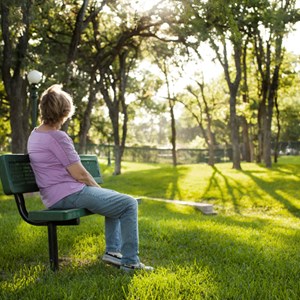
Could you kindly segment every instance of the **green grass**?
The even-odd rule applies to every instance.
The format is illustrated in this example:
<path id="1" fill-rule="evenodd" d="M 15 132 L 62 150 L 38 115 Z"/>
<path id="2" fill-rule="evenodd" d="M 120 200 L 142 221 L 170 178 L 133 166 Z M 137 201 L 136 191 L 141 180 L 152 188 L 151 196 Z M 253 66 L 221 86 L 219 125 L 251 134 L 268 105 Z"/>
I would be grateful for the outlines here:
<path id="1" fill-rule="evenodd" d="M 139 208 L 140 254 L 142 261 L 157 268 L 153 273 L 137 272 L 133 274 L 126 274 L 113 267 L 103 264 L 100 258 L 104 250 L 104 218 L 97 216 L 82 218 L 81 225 L 74 227 L 60 227 L 58 232 L 60 257 L 64 258 L 59 272 L 54 273 L 49 270 L 46 228 L 33 227 L 21 220 L 11 197 L 0 194 L 0 299 L 195 299 L 300 299 L 300 231 L 300 202 L 299 197 L 300 175 L 300 158 L 285 157 L 270 170 L 256 164 L 242 164 L 243 171 L 233 170 L 231 164 L 217 164 L 214 169 L 206 165 L 184 165 L 174 168 L 169 165 L 123 163 L 122 176 L 111 176 L 113 168 L 102 165 L 105 183 L 103 186 L 144 198 Z M 187 201 L 200 201 L 213 204 L 218 214 L 213 216 L 206 216 L 190 207 L 154 201 L 150 198 L 177 199 Z M 42 208 L 40 201 L 35 195 L 28 198 L 30 209 Z"/>

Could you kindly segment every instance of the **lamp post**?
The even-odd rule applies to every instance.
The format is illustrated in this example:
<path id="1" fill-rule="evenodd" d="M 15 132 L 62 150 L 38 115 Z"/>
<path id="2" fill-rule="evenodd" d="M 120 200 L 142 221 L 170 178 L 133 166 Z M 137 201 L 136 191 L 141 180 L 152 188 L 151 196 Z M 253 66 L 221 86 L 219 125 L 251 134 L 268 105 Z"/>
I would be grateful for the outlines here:
<path id="1" fill-rule="evenodd" d="M 33 70 L 28 73 L 27 77 L 31 87 L 30 92 L 30 98 L 32 101 L 32 127 L 34 128 L 36 127 L 37 117 L 37 103 L 38 99 L 37 88 L 37 84 L 41 81 L 42 77 L 42 73 L 36 70 Z"/>

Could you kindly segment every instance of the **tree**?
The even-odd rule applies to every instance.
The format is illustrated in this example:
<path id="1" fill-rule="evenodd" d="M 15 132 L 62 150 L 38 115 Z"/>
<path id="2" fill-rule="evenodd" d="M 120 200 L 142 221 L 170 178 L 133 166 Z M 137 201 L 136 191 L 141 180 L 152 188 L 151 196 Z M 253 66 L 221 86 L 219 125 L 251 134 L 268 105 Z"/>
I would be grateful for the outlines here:
<path id="1" fill-rule="evenodd" d="M 190 94 L 194 97 L 194 101 L 182 102 L 186 108 L 191 114 L 196 121 L 199 127 L 207 145 L 209 157 L 208 158 L 208 165 L 213 166 L 215 162 L 215 144 L 216 144 L 214 135 L 212 127 L 213 127 L 212 112 L 213 109 L 209 106 L 214 106 L 209 104 L 205 90 L 205 83 L 197 81 L 199 91 L 195 91 L 190 85 L 187 89 Z"/>
<path id="2" fill-rule="evenodd" d="M 18 1 L 16 6 L 8 1 L 1 1 L 1 28 L 3 40 L 2 61 L 1 66 L 2 76 L 9 106 L 9 111 L 11 131 L 11 149 L 13 153 L 22 153 L 26 151 L 26 143 L 28 134 L 29 104 L 26 93 L 27 81 L 23 76 L 24 68 L 26 64 L 26 58 L 28 47 L 28 42 L 30 38 L 30 25 L 31 1 Z"/>
<path id="3" fill-rule="evenodd" d="M 190 25 L 187 32 L 188 35 L 196 37 L 197 42 L 188 44 L 201 56 L 198 42 L 207 40 L 211 47 L 214 51 L 217 59 L 223 68 L 225 78 L 229 92 L 230 121 L 231 135 L 231 141 L 233 153 L 233 168 L 241 170 L 240 159 L 239 125 L 236 108 L 237 98 L 242 77 L 242 69 L 243 49 L 248 42 L 246 33 L 244 29 L 246 17 L 249 9 L 242 1 L 216 1 L 209 0 L 205 2 L 197 1 L 183 1 L 184 8 L 188 13 L 183 15 L 190 20 Z M 229 64 L 232 56 L 233 66 Z"/>
<path id="4" fill-rule="evenodd" d="M 80 7 L 74 2 L 70 3 L 51 1 L 47 1 L 41 6 L 31 1 L 2 1 L 1 6 L 1 29 L 4 43 L 1 67 L 2 71 L 2 76 L 10 108 L 10 120 L 12 136 L 12 152 L 26 152 L 26 143 L 29 131 L 29 126 L 28 121 L 31 104 L 28 100 L 27 91 L 28 83 L 24 75 L 26 70 L 33 66 L 43 71 L 48 84 L 52 81 L 64 83 L 67 90 L 71 91 L 74 84 L 73 79 L 74 74 L 78 68 L 74 63 L 76 58 L 83 30 L 87 27 L 92 17 L 100 11 L 106 1 L 103 1 L 101 5 L 97 8 L 92 8 L 88 17 L 84 18 L 87 10 L 89 1 L 85 0 Z M 69 10 L 69 13 L 62 15 L 62 9 Z"/>
<path id="5" fill-rule="evenodd" d="M 99 30 L 96 34 L 94 47 L 96 51 L 95 56 L 95 64 L 99 73 L 99 88 L 109 111 L 109 116 L 111 121 L 114 143 L 115 169 L 113 174 L 118 175 L 121 173 L 121 163 L 127 136 L 128 112 L 128 104 L 126 100 L 128 85 L 134 67 L 140 52 L 141 45 L 144 39 L 152 37 L 156 38 L 161 25 L 165 22 L 153 8 L 151 16 L 138 16 L 135 14 L 130 14 L 130 10 L 126 1 L 120 3 L 125 5 L 129 12 L 125 13 L 122 5 L 118 7 L 110 6 L 110 11 L 107 17 L 115 20 L 115 23 L 103 22 Z"/>
<path id="6" fill-rule="evenodd" d="M 172 156 L 173 166 L 177 166 L 176 142 L 176 124 L 175 115 L 174 108 L 175 110 L 176 99 L 172 91 L 172 77 L 171 79 L 172 67 L 174 72 L 174 66 L 176 66 L 176 60 L 177 56 L 176 55 L 175 46 L 170 43 L 162 42 L 154 42 L 151 46 L 151 52 L 153 59 L 155 63 L 159 68 L 163 75 L 166 88 L 166 94 L 167 92 L 166 98 L 168 105 L 170 116 L 170 120 L 171 135 L 170 139 L 172 147 Z M 161 56 L 165 57 L 161 60 Z"/>
<path id="7" fill-rule="evenodd" d="M 262 6 L 255 9 L 253 19 L 257 21 L 252 25 L 253 35 L 254 53 L 256 60 L 258 74 L 259 94 L 258 122 L 259 152 L 258 161 L 263 158 L 265 165 L 270 168 L 272 166 L 271 155 L 271 140 L 272 136 L 271 131 L 274 107 L 278 107 L 278 91 L 280 80 L 280 70 L 284 55 L 283 46 L 283 39 L 287 31 L 288 24 L 295 23 L 299 17 L 298 12 L 295 8 L 295 1 L 286 0 L 282 0 L 271 3 L 267 3 L 268 7 Z"/>
<path id="8" fill-rule="evenodd" d="M 112 124 L 114 144 L 115 168 L 114 174 L 117 175 L 121 174 L 121 166 L 122 156 L 124 151 L 126 138 L 127 134 L 128 112 L 127 110 L 128 106 L 125 96 L 126 87 L 130 69 L 130 65 L 134 59 L 134 57 L 131 58 L 131 61 L 128 61 L 128 56 L 130 55 L 130 51 L 125 50 L 118 55 L 116 63 L 119 66 L 116 68 L 100 69 L 100 73 L 101 75 L 99 84 L 101 93 L 108 108 L 109 112 L 110 119 Z M 123 117 L 122 124 L 122 132 L 120 135 L 120 111 Z"/>
<path id="9" fill-rule="evenodd" d="M 300 94 L 298 88 L 300 84 L 300 77 L 299 72 L 295 71 L 299 68 L 300 61 L 298 56 L 287 53 L 284 57 L 281 70 L 280 82 L 280 86 L 278 92 L 278 110 L 277 116 L 272 125 L 272 131 L 279 135 L 279 141 L 283 142 L 296 141 L 300 141 Z M 276 142 L 275 133 L 272 138 L 272 141 Z M 278 145 L 276 150 L 279 150 Z"/>
<path id="10" fill-rule="evenodd" d="M 6 94 L 4 88 L 3 82 L 0 82 L 0 117 L 1 115 L 0 122 L 0 152 L 7 151 L 8 149 L 7 145 L 9 144 L 9 136 L 10 131 L 9 126 L 9 104 L 6 98 Z"/>
<path id="11" fill-rule="evenodd" d="M 282 40 L 287 31 L 287 24 L 292 24 L 299 20 L 299 12 L 294 9 L 295 1 L 291 0 L 270 1 L 262 0 L 249 2 L 244 0 L 234 1 L 198 1 L 182 1 L 181 17 L 183 23 L 188 21 L 189 26 L 180 26 L 176 28 L 181 36 L 186 36 L 185 42 L 201 56 L 200 42 L 208 41 L 215 54 L 218 61 L 222 65 L 230 96 L 230 112 L 231 140 L 233 150 L 233 168 L 240 169 L 240 163 L 239 126 L 243 125 L 244 135 L 248 130 L 246 119 L 237 115 L 237 102 L 239 95 L 247 96 L 245 88 L 247 84 L 247 69 L 245 65 L 248 47 L 252 44 L 255 50 L 258 69 L 256 69 L 261 79 L 260 94 L 260 101 L 258 115 L 258 133 L 261 152 L 267 167 L 271 167 L 271 126 L 274 106 L 277 107 L 277 93 L 279 81 L 279 72 L 282 59 Z M 249 148 L 249 139 L 244 140 L 245 150 Z M 244 79 L 244 86 L 240 85 Z M 230 64 L 232 58 L 233 64 Z"/>

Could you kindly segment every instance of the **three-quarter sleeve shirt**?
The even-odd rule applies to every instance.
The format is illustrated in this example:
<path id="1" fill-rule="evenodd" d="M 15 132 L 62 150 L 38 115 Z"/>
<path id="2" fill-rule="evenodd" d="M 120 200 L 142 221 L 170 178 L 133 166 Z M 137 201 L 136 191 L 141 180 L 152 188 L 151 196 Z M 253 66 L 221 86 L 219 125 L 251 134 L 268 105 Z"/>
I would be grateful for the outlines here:
<path id="1" fill-rule="evenodd" d="M 65 132 L 57 130 L 44 132 L 35 129 L 32 132 L 28 140 L 27 147 L 31 165 L 34 172 L 37 184 L 40 190 L 41 197 L 44 204 L 48 209 L 50 207 L 65 197 L 81 190 L 85 185 L 75 180 L 68 172 L 67 167 L 80 160 L 79 156 L 74 147 L 73 141 L 71 139 Z"/>

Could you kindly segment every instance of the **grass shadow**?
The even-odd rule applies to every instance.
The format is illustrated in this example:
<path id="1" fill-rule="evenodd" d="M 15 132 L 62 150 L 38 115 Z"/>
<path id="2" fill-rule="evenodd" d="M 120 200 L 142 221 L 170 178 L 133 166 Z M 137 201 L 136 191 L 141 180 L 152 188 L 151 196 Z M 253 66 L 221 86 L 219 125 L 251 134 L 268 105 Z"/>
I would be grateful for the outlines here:
<path id="1" fill-rule="evenodd" d="M 127 172 L 123 174 L 121 179 L 117 176 L 104 176 L 104 182 L 103 187 L 109 186 L 109 188 L 117 190 L 127 194 L 131 194 L 137 196 L 144 196 L 161 198 L 170 199 L 175 199 L 182 200 L 182 195 L 180 187 L 178 183 L 184 177 L 186 173 L 187 167 L 183 166 L 177 166 L 177 167 L 162 165 L 155 165 L 155 167 L 151 169 L 141 170 L 136 171 L 132 170 Z"/>
<path id="2" fill-rule="evenodd" d="M 246 175 L 256 184 L 258 188 L 262 189 L 266 193 L 278 202 L 282 204 L 294 217 L 300 218 L 300 209 L 290 201 L 278 192 L 286 189 L 288 192 L 288 183 L 283 174 L 297 176 L 295 177 L 300 178 L 300 175 L 295 175 L 294 171 L 299 169 L 292 170 L 287 168 L 285 165 L 284 172 L 280 166 L 275 170 L 281 178 L 280 177 L 275 180 L 271 182 L 263 179 L 255 175 L 257 172 L 249 171 L 241 171 Z M 295 180 L 290 179 L 290 185 L 294 187 L 300 184 L 300 179 L 293 179 Z M 293 190 L 289 190 L 289 193 L 292 194 Z M 296 190 L 294 194 L 298 193 Z"/>
<path id="3" fill-rule="evenodd" d="M 216 166 L 212 166 L 213 171 L 211 176 L 208 181 L 208 184 L 206 188 L 203 193 L 203 198 L 206 199 L 206 195 L 210 192 L 211 189 L 216 189 L 218 190 L 222 200 L 227 199 L 228 199 L 228 194 L 232 201 L 235 213 L 240 213 L 240 211 L 238 201 L 234 192 L 234 190 L 238 190 L 240 194 L 241 192 L 242 191 L 237 188 L 237 184 L 235 188 L 234 186 L 230 184 L 229 180 Z M 223 181 L 225 185 L 226 190 L 224 191 L 223 185 L 221 185 L 217 176 L 220 176 Z"/>
<path id="4" fill-rule="evenodd" d="M 156 266 L 156 271 L 152 273 L 125 274 L 116 269 L 106 265 L 98 258 L 89 259 L 89 255 L 96 254 L 92 247 L 98 247 L 96 253 L 101 253 L 103 245 L 96 241 L 103 238 L 102 233 L 103 225 L 99 223 L 99 216 L 84 218 L 82 224 L 75 229 L 71 227 L 59 231 L 60 246 L 65 254 L 71 256 L 71 260 L 64 263 L 58 273 L 52 273 L 48 267 L 48 257 L 33 255 L 47 248 L 46 233 L 31 235 L 36 228 L 26 226 L 27 244 L 23 249 L 16 250 L 23 254 L 10 257 L 6 251 L 8 264 L 5 268 L 5 273 L 1 279 L 3 299 L 88 299 L 237 299 L 238 297 L 246 299 L 272 299 L 271 295 L 281 295 L 283 299 L 294 299 L 291 295 L 300 291 L 298 283 L 299 266 L 298 262 L 299 256 L 300 234 L 296 228 L 288 231 L 275 220 L 256 217 L 247 218 L 238 214 L 231 216 L 205 216 L 189 207 L 178 206 L 162 203 L 144 200 L 140 208 L 140 249 L 142 262 Z M 7 240 L 12 239 L 16 241 L 21 223 L 13 221 L 12 234 Z M 22 260 L 22 256 L 32 255 L 30 259 Z M 4 231 L 0 231 L 2 240 L 5 235 Z M 5 246 L 12 247 L 13 241 Z"/>

